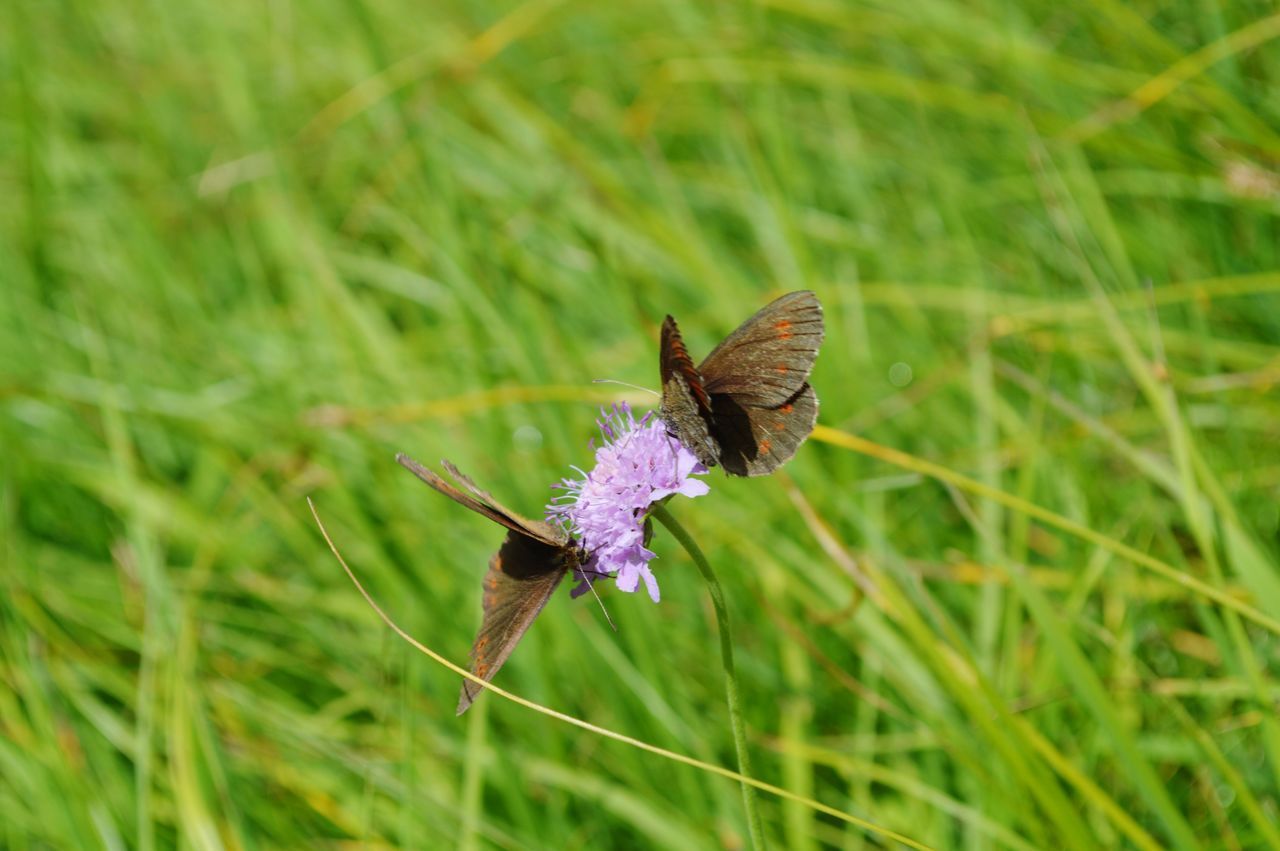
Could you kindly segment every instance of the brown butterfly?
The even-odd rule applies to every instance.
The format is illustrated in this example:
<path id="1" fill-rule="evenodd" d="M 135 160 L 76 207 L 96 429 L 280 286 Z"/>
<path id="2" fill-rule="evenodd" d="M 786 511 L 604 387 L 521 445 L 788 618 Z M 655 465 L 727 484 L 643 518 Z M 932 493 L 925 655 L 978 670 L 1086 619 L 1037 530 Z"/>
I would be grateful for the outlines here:
<path id="1" fill-rule="evenodd" d="M 484 579 L 483 614 L 481 625 L 470 654 L 470 672 L 489 682 L 504 663 L 567 573 L 580 567 L 579 549 L 565 533 L 546 523 L 527 519 L 507 509 L 446 461 L 441 464 L 464 492 L 404 454 L 397 454 L 397 461 L 431 487 L 470 509 L 506 527 L 509 531 L 497 552 L 491 559 Z M 464 680 L 457 708 L 458 716 L 469 708 L 482 687 L 470 680 Z"/>
<path id="2" fill-rule="evenodd" d="M 754 314 L 726 338 L 695 368 L 672 316 L 666 316 L 661 333 L 660 366 L 663 386 L 660 413 L 669 431 L 709 467 L 720 463 L 728 474 L 743 476 L 767 475 L 793 456 L 816 422 L 818 403 L 808 378 L 824 336 L 822 307 L 811 291 L 796 291 L 782 296 Z"/>

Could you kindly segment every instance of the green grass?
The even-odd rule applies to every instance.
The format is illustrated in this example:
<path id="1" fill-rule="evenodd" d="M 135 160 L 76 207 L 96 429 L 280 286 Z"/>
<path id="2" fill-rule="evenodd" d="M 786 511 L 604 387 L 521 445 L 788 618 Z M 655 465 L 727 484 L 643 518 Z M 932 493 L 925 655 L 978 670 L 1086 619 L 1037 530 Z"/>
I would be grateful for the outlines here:
<path id="1" fill-rule="evenodd" d="M 1271 3 L 922 3 L 906 7 L 807 0 L 730 3 L 130 3 L 16 4 L 0 32 L 0 784 L 0 848 L 742 848 L 748 839 L 738 783 L 488 696 L 456 720 L 457 676 L 403 643 L 375 617 L 329 553 L 305 505 L 308 496 L 368 590 L 407 632 L 450 659 L 463 660 L 479 618 L 480 576 L 501 532 L 425 488 L 393 462 L 394 451 L 452 460 L 511 505 L 536 515 L 552 482 L 587 462 L 597 405 L 626 391 L 591 378 L 657 385 L 656 327 L 671 311 L 696 355 L 779 292 L 810 287 L 824 300 L 829 333 L 814 374 L 825 427 L 779 476 L 743 482 L 714 474 L 708 498 L 671 503 L 725 584 L 755 776 L 935 848 L 1280 848 L 1280 216 L 1280 22 Z M 692 561 L 661 531 L 655 542 L 664 602 L 607 592 L 614 633 L 592 600 L 557 596 L 497 680 L 513 693 L 649 744 L 731 769 L 736 764 L 710 602 Z M 795 801 L 760 795 L 765 834 L 777 849 L 893 847 L 893 842 Z"/>

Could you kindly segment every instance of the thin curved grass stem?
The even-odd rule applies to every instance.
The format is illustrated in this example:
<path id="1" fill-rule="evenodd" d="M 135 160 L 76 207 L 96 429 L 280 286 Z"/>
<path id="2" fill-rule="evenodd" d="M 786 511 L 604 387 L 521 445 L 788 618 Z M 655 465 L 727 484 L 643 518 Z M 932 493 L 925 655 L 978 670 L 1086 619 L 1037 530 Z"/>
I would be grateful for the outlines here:
<path id="1" fill-rule="evenodd" d="M 709 563 L 693 538 L 662 504 L 657 504 L 650 514 L 675 537 L 694 561 L 707 584 L 716 617 L 725 677 L 726 699 L 740 774 L 751 777 L 751 766 L 737 682 L 729 617 L 721 586 Z M 758 851 L 762 851 L 766 846 L 761 818 L 759 812 L 757 790 L 744 782 L 741 786 L 752 847 Z"/>
<path id="2" fill-rule="evenodd" d="M 934 851 L 931 847 L 919 841 L 808 797 L 727 768 L 700 760 L 600 726 L 524 698 L 481 678 L 418 641 L 395 622 L 373 598 L 354 573 L 337 548 L 320 518 L 309 496 L 306 501 L 319 530 L 330 551 L 356 589 L 379 619 L 401 639 L 434 662 L 502 699 L 591 733 L 696 769 L 744 784 L 782 799 L 792 801 L 868 832 L 920 851 Z"/>

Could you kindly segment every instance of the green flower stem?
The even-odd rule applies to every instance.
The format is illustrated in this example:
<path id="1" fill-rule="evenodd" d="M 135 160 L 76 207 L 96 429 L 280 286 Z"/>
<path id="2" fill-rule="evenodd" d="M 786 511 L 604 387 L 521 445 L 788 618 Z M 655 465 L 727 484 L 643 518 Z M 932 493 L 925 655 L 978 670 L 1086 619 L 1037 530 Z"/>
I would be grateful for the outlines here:
<path id="1" fill-rule="evenodd" d="M 737 757 L 739 773 L 748 777 L 752 775 L 736 675 L 729 618 L 721 585 L 700 548 L 686 530 L 666 509 L 661 503 L 652 508 L 651 515 L 677 539 L 694 561 L 707 584 L 717 621 L 725 679 L 727 704 Z M 757 851 L 765 849 L 764 833 L 758 807 L 756 788 L 743 783 L 742 792 L 752 846 Z"/>

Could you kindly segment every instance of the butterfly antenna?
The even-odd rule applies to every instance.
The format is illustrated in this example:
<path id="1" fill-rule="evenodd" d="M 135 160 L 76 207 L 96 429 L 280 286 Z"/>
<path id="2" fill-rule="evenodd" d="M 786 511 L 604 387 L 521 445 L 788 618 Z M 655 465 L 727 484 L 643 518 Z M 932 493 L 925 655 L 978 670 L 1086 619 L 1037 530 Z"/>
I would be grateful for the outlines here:
<path id="1" fill-rule="evenodd" d="M 593 575 L 600 575 L 593 572 L 581 571 L 583 577 L 587 584 L 589 589 L 599 605 L 605 617 L 608 624 L 615 633 L 618 631 L 616 626 L 612 620 L 603 601 L 599 596 L 594 587 L 594 583 L 590 577 Z"/>
<path id="2" fill-rule="evenodd" d="M 627 387 L 656 396 L 661 396 L 658 392 L 649 388 L 617 380 L 604 378 L 597 378 L 591 383 L 612 383 Z"/>
<path id="3" fill-rule="evenodd" d="M 673 464 L 673 478 L 678 478 L 679 472 L 679 452 L 680 442 L 677 438 L 667 433 L 667 445 L 671 452 L 671 456 Z"/>

